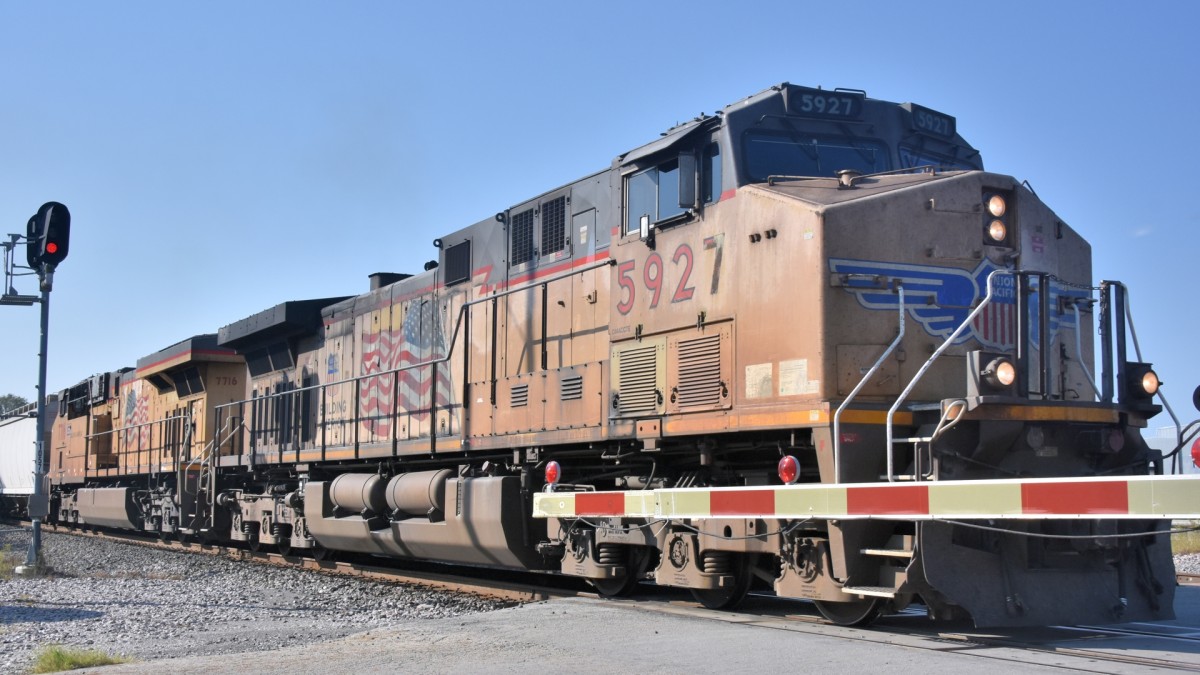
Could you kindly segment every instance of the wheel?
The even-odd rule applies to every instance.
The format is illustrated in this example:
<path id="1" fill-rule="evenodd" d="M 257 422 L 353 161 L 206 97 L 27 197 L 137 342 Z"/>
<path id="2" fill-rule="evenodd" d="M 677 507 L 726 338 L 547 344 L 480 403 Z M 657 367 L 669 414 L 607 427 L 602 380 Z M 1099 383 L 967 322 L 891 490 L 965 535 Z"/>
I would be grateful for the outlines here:
<path id="1" fill-rule="evenodd" d="M 754 567 L 753 560 L 750 556 L 733 554 L 729 557 L 730 565 L 730 575 L 736 579 L 731 586 L 713 589 L 690 589 L 693 597 L 705 607 L 709 609 L 718 610 L 731 609 L 737 606 L 748 594 L 753 579 Z"/>
<path id="2" fill-rule="evenodd" d="M 335 552 L 319 544 L 313 544 L 315 545 L 309 550 L 313 558 L 318 561 L 332 561 L 334 557 Z"/>
<path id="3" fill-rule="evenodd" d="M 626 573 L 619 577 L 604 579 L 589 579 L 588 582 L 597 590 L 598 594 L 604 597 L 621 597 L 631 595 L 648 568 L 649 560 L 649 552 L 643 547 L 634 547 L 630 546 L 626 555 L 625 565 Z"/>
<path id="4" fill-rule="evenodd" d="M 814 601 L 818 610 L 825 619 L 837 625 L 846 626 L 865 626 L 875 621 L 881 614 L 885 604 L 885 599 L 876 597 L 868 597 L 860 600 L 844 601 Z"/>
<path id="5" fill-rule="evenodd" d="M 276 546 L 279 553 L 284 556 L 289 556 L 292 550 L 290 537 L 282 537 L 278 539 Z"/>
<path id="6" fill-rule="evenodd" d="M 256 536 L 248 540 L 247 544 L 250 551 L 257 553 L 262 550 L 262 545 L 258 537 Z"/>

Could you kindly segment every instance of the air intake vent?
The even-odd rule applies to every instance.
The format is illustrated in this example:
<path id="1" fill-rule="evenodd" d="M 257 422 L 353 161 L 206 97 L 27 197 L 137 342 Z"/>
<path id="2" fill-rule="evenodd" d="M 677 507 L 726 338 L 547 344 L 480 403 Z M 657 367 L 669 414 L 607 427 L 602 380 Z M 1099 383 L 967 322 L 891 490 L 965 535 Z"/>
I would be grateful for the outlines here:
<path id="1" fill-rule="evenodd" d="M 445 252 L 445 263 L 444 267 L 445 285 L 450 286 L 469 280 L 471 275 L 471 243 L 469 239 L 458 244 L 448 247 Z"/>
<path id="2" fill-rule="evenodd" d="M 522 384 L 518 385 L 514 385 L 511 389 L 510 396 L 510 407 L 525 407 L 528 403 L 528 384 Z"/>
<path id="3" fill-rule="evenodd" d="M 705 337 L 680 341 L 678 345 L 678 378 L 677 391 L 673 393 L 680 408 L 699 406 L 719 406 L 723 397 L 725 385 L 721 379 L 721 337 L 718 333 Z"/>
<path id="4" fill-rule="evenodd" d="M 565 247 L 565 228 L 566 224 L 565 213 L 566 197 L 561 197 L 544 203 L 541 207 L 542 236 L 540 255 L 545 256 L 562 251 Z"/>
<path id="5" fill-rule="evenodd" d="M 516 266 L 528 262 L 534 258 L 534 244 L 533 240 L 534 228 L 534 213 L 532 208 L 512 216 L 511 229 L 511 237 L 510 266 Z"/>
<path id="6" fill-rule="evenodd" d="M 563 378 L 560 383 L 560 391 L 561 399 L 565 401 L 570 400 L 578 400 L 582 398 L 583 393 L 582 376 L 573 376 Z"/>
<path id="7" fill-rule="evenodd" d="M 626 350 L 620 353 L 619 402 L 617 413 L 623 416 L 656 413 L 661 395 L 657 388 L 657 345 L 648 346 Z"/>

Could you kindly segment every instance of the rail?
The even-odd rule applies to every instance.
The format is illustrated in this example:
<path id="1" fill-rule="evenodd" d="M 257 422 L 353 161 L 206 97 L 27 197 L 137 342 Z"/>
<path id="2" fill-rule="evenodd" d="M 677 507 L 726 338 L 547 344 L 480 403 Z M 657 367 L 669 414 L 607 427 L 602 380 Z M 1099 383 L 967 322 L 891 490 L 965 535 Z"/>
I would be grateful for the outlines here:
<path id="1" fill-rule="evenodd" d="M 387 419 L 389 431 L 381 441 L 391 441 L 394 453 L 401 439 L 396 430 L 400 415 L 430 415 L 429 440 L 431 453 L 437 453 L 438 368 L 453 361 L 460 332 L 470 335 L 470 308 L 486 303 L 497 303 L 500 299 L 519 293 L 542 289 L 543 330 L 541 337 L 541 364 L 545 369 L 548 359 L 549 336 L 545 328 L 549 285 L 614 263 L 610 258 L 567 271 L 532 284 L 511 288 L 465 302 L 459 307 L 446 354 L 436 358 L 387 370 L 334 381 L 296 387 L 214 407 L 219 420 L 240 410 L 245 420 L 245 407 L 250 406 L 249 443 L 248 453 L 252 460 L 259 446 L 258 439 L 271 435 L 283 436 L 277 444 L 279 453 L 319 449 L 323 458 L 330 444 L 328 436 L 332 427 L 351 428 L 350 439 L 336 445 L 354 448 L 356 458 L 362 443 L 360 432 L 364 421 Z M 403 410 L 397 405 L 400 374 L 424 368 L 431 370 L 427 406 Z M 364 415 L 362 399 L 363 383 L 374 380 L 385 381 L 389 379 L 391 388 L 390 411 L 382 415 Z M 353 386 L 354 415 L 347 419 L 328 420 L 330 387 Z M 289 418 L 284 426 L 266 428 L 259 424 L 264 404 L 286 401 L 277 417 Z M 496 326 L 493 312 L 491 363 L 490 368 L 491 399 L 494 404 L 498 377 L 495 356 Z M 319 429 L 311 429 L 303 422 L 307 418 L 316 418 L 303 412 L 319 402 Z M 469 373 L 469 349 L 463 352 L 463 373 Z M 229 454 L 242 455 L 242 450 L 232 448 Z M 450 403 L 443 410 L 462 406 Z M 463 400 L 468 383 L 463 381 Z"/>

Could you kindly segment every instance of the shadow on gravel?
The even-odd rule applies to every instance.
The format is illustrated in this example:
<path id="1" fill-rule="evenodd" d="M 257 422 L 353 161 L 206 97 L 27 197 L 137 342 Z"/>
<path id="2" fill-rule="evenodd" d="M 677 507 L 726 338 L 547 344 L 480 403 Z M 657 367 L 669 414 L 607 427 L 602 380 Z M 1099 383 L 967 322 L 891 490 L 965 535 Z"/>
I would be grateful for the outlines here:
<path id="1" fill-rule="evenodd" d="M 104 616 L 103 612 L 66 607 L 44 607 L 33 605 L 14 605 L 2 604 L 0 608 L 0 626 L 22 623 L 73 621 L 97 618 Z"/>

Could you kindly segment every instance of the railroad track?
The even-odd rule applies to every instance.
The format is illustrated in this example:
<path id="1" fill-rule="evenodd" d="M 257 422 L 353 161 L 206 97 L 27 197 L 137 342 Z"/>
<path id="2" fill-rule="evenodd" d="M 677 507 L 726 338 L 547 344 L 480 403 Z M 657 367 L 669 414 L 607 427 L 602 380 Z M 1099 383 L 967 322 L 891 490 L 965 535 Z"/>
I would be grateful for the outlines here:
<path id="1" fill-rule="evenodd" d="M 415 585 L 433 589 L 467 593 L 490 598 L 519 602 L 533 602 L 575 595 L 584 590 L 584 584 L 577 579 L 565 577 L 551 577 L 556 583 L 546 583 L 545 575 L 515 571 L 498 572 L 489 569 L 486 579 L 471 574 L 469 569 L 437 564 L 402 565 L 406 561 L 396 561 L 395 565 L 382 564 L 382 560 L 370 560 L 369 556 L 357 555 L 345 560 L 319 560 L 299 555 L 283 555 L 274 552 L 254 551 L 228 544 L 204 544 L 196 542 L 165 541 L 135 532 L 51 528 L 53 532 L 76 536 L 102 538 L 166 551 L 187 552 L 224 557 L 234 560 L 308 570 L 326 574 L 352 576 L 386 582 Z"/>
<path id="2" fill-rule="evenodd" d="M 1200 672 L 1200 663 L 1192 663 L 1200 649 L 1200 627 L 1129 624 L 1117 626 L 1064 626 L 979 632 L 967 623 L 929 623 L 922 608 L 913 608 L 883 617 L 869 629 L 839 627 L 825 623 L 810 603 L 763 594 L 751 596 L 738 612 L 708 610 L 697 604 L 685 590 L 646 586 L 638 600 L 611 600 L 612 604 L 635 610 L 696 617 L 768 629 L 795 631 L 867 642 L 897 644 L 922 650 L 964 653 L 1009 662 L 1085 668 L 1088 662 L 1103 662 L 1141 668 Z M 531 602 L 573 596 L 596 597 L 595 593 L 572 578 L 517 573 L 500 575 L 489 569 L 486 579 L 470 575 L 470 570 L 433 566 L 417 568 L 379 564 L 372 560 L 320 561 L 299 556 L 252 551 L 234 546 L 168 542 L 131 533 L 103 532 L 97 533 L 57 529 L 59 533 L 105 538 L 168 551 L 189 551 L 256 563 L 290 567 L 473 594 L 517 602 Z M 1120 646 L 1131 641 L 1154 643 L 1153 656 L 1145 656 L 1146 648 L 1127 649 Z M 1178 574 L 1180 584 L 1200 585 L 1200 575 Z M 1077 665 L 1064 664 L 1064 660 L 1079 660 Z"/>

